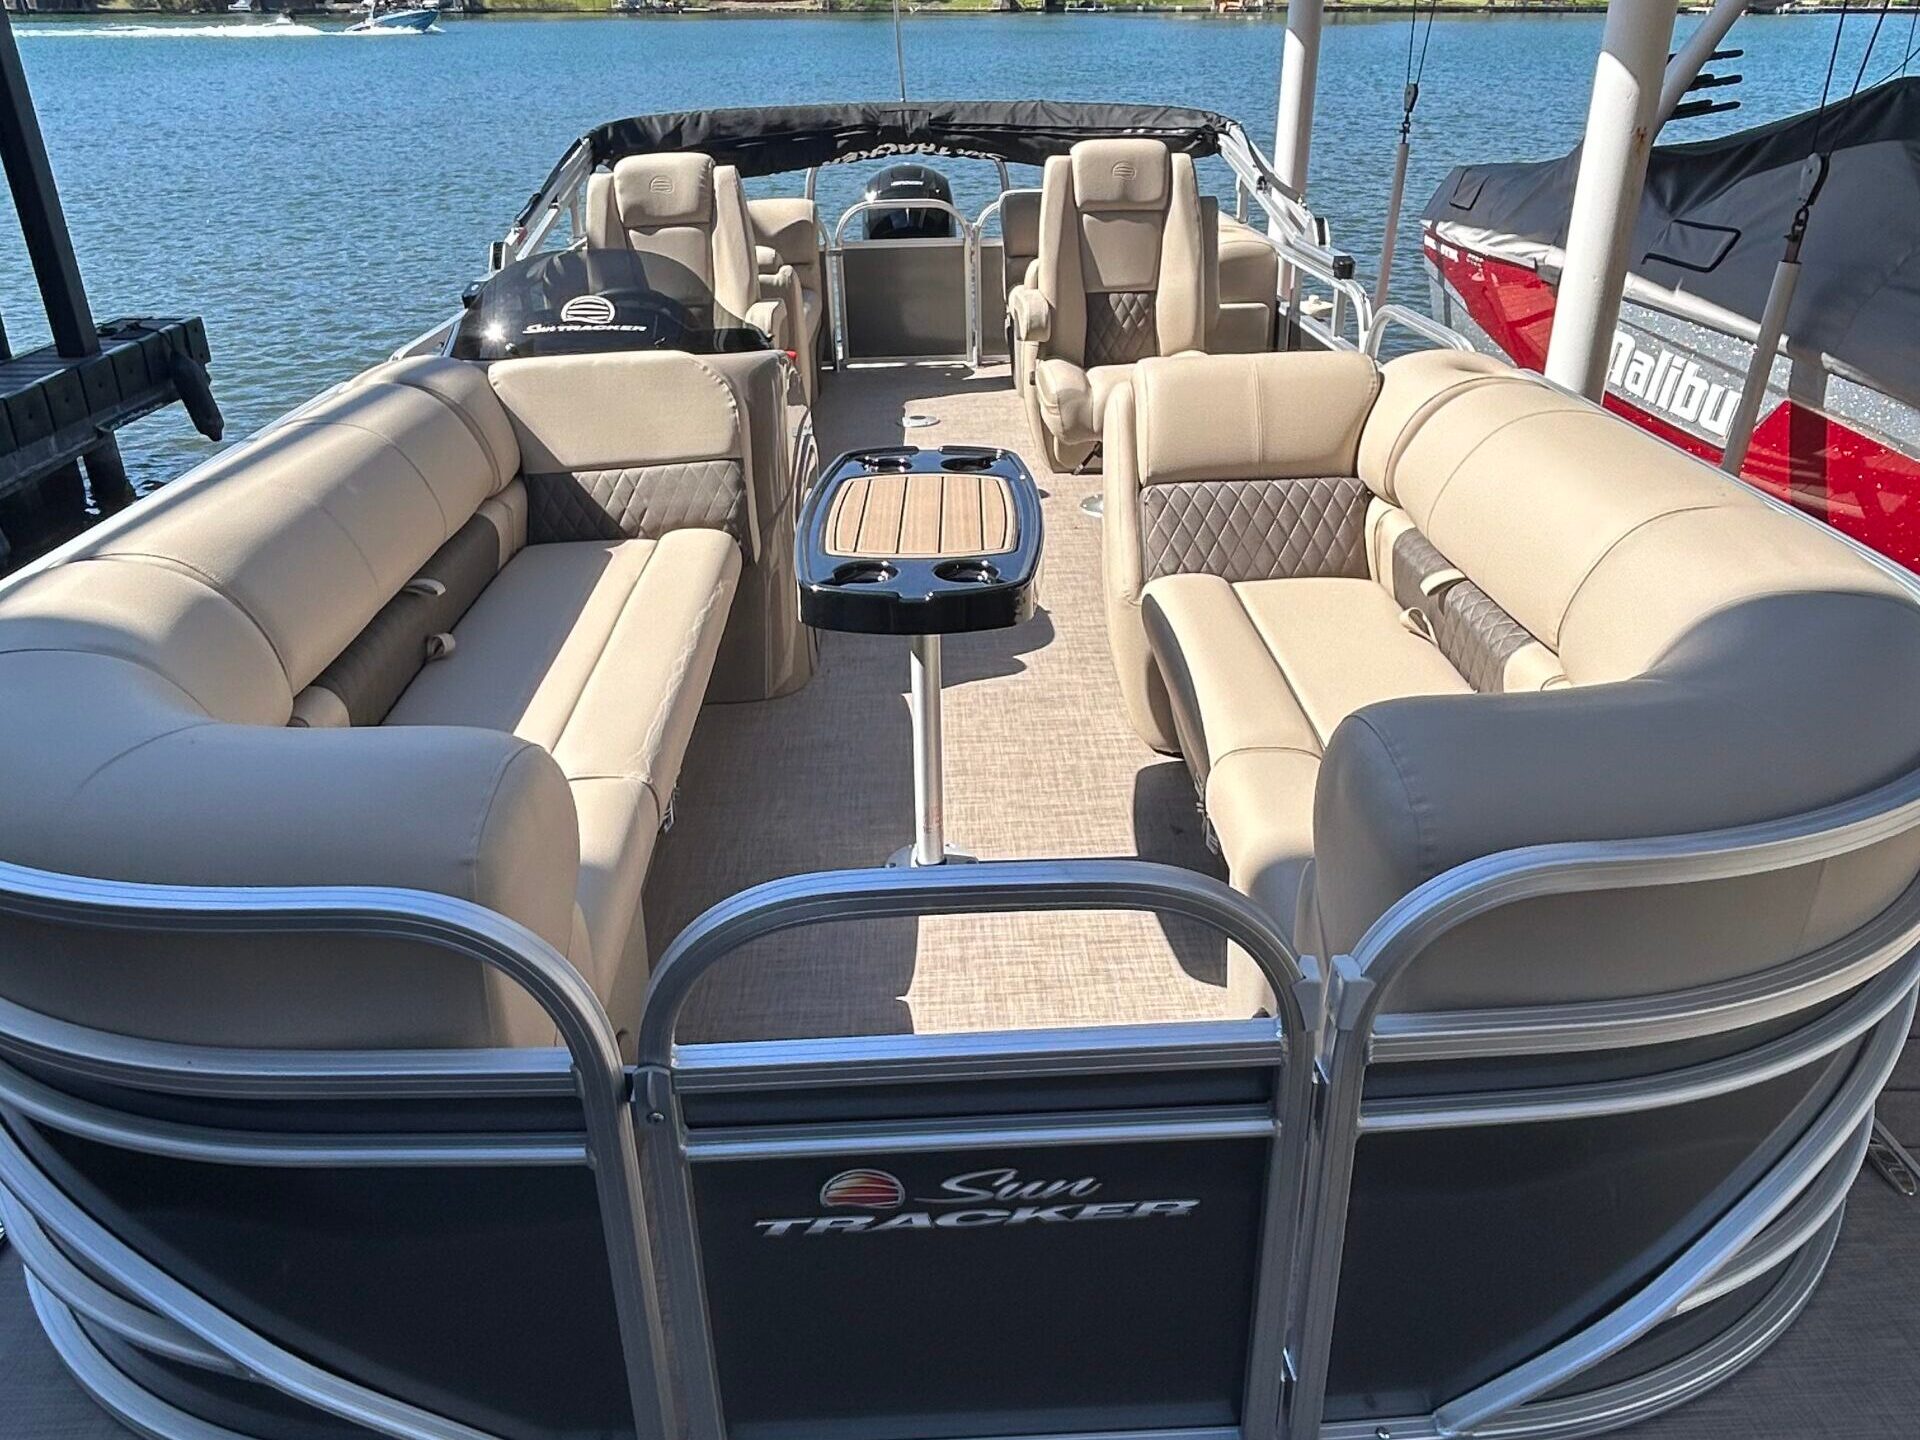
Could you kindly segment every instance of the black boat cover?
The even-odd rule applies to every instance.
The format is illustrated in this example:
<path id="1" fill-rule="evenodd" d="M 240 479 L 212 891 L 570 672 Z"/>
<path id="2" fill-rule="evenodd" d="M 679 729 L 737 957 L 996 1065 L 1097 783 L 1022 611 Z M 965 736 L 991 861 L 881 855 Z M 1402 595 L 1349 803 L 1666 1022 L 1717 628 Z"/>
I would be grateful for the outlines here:
<path id="1" fill-rule="evenodd" d="M 787 172 L 838 162 L 917 153 L 1038 165 L 1083 139 L 1134 136 L 1158 138 L 1177 151 L 1198 157 L 1217 153 L 1222 135 L 1235 127 L 1226 117 L 1205 111 L 1172 107 L 1037 101 L 927 100 L 718 109 L 639 116 L 606 123 L 585 135 L 597 166 L 634 154 L 699 150 L 751 177 Z"/>
<path id="2" fill-rule="evenodd" d="M 1828 354 L 1884 392 L 1920 404 L 1920 76 L 1892 81 L 1828 107 L 1823 117 L 1811 112 L 1713 140 L 1655 148 L 1629 254 L 1630 271 L 1648 282 L 1698 297 L 1758 323 L 1797 203 L 1802 165 L 1817 147 L 1831 156 L 1828 177 L 1813 210 L 1801 253 L 1802 271 L 1787 325 L 1790 350 L 1812 360 Z M 1423 217 L 1466 246 L 1509 258 L 1538 261 L 1551 248 L 1564 248 L 1578 159 L 1577 152 L 1550 161 L 1457 167 L 1442 181 Z"/>

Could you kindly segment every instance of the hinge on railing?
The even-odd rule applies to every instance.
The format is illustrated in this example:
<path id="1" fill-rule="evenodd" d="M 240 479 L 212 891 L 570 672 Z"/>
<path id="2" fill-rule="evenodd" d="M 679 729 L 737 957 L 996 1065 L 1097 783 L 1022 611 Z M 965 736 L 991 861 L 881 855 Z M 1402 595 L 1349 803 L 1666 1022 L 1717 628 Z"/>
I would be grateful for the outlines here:
<path id="1" fill-rule="evenodd" d="M 1315 1082 L 1323 1087 L 1331 1081 L 1337 1056 L 1364 1009 L 1373 985 L 1350 955 L 1338 955 L 1328 963 L 1326 978 L 1321 990 L 1322 1002 L 1315 1032 Z"/>
<path id="2" fill-rule="evenodd" d="M 673 1112 L 673 1086 L 671 1072 L 663 1066 L 642 1066 L 637 1069 L 634 1102 L 641 1119 L 648 1125 L 664 1125 Z"/>

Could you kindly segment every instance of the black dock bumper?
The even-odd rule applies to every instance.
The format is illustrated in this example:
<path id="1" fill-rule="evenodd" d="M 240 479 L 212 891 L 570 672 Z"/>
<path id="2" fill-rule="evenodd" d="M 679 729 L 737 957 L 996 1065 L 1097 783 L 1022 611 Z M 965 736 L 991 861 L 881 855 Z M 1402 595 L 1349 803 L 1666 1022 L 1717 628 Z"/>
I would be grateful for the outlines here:
<path id="1" fill-rule="evenodd" d="M 81 357 L 63 356 L 50 344 L 0 362 L 0 498 L 89 453 L 117 429 L 177 400 L 184 402 L 198 430 L 217 440 L 224 426 L 205 379 L 210 353 L 203 322 L 198 318 L 133 318 L 112 320 L 99 326 L 100 353 Z"/>

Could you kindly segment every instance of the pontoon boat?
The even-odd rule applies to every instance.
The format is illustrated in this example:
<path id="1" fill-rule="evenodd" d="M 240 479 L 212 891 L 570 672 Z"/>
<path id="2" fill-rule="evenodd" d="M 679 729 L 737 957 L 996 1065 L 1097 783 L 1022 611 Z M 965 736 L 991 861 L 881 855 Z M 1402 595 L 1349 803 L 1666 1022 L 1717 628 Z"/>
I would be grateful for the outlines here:
<path id="1" fill-rule="evenodd" d="M 1302 200 L 1317 6 L 1294 6 L 1276 156 L 1218 114 L 1151 107 L 935 101 L 659 114 L 603 124 L 566 151 L 448 322 L 0 586 L 0 1209 L 48 1338 L 103 1408 L 143 1436 L 907 1440 L 1050 1436 L 1174 1440 L 1585 1434 L 1644 1419 L 1713 1389 L 1787 1332 L 1827 1266 L 1920 983 L 1920 591 L 1907 571 L 1600 408 L 1613 234 L 1572 237 L 1554 381 L 1513 369 L 1424 317 L 1373 306 Z M 925 182 L 822 212 L 820 179 L 903 159 L 988 176 L 981 212 Z M 1610 65 L 1656 85 L 1668 38 L 1640 0 L 1609 19 Z M 1632 190 L 1631 152 L 1591 144 L 1580 186 Z M 1389 326 L 1417 347 L 1382 363 Z"/>

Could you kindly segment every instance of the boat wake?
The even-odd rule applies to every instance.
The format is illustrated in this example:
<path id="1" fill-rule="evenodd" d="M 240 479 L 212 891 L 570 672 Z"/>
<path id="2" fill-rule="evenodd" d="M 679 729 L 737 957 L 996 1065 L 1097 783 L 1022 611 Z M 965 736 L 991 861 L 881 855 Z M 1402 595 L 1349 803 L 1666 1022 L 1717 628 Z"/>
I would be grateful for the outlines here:
<path id="1" fill-rule="evenodd" d="M 14 32 L 19 37 L 117 39 L 161 37 L 166 38 L 205 38 L 252 39 L 313 37 L 334 33 L 320 27 L 302 23 L 250 22 L 227 24 L 144 24 L 74 25 L 60 24 L 18 27 Z"/>

